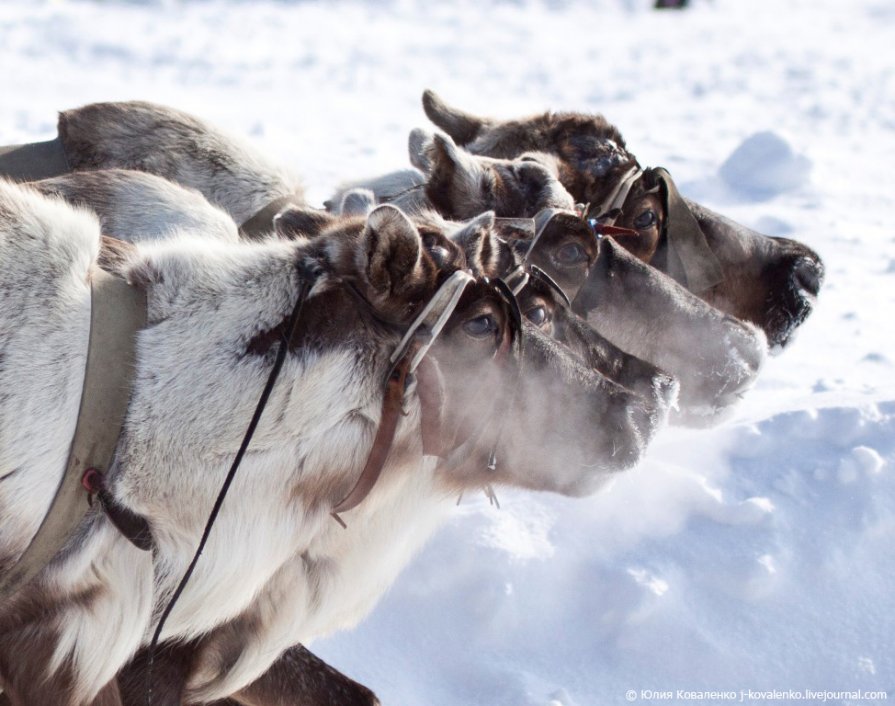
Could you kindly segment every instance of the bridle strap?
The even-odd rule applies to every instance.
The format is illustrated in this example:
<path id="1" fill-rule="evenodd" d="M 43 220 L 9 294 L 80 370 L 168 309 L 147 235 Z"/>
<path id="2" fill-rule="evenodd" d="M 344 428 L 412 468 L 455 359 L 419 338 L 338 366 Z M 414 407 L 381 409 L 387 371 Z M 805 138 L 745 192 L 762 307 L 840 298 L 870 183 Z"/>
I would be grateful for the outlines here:
<path id="1" fill-rule="evenodd" d="M 642 174 L 641 168 L 635 164 L 620 178 L 615 187 L 597 208 L 591 210 L 597 220 L 608 225 L 614 224 L 633 186 Z"/>
<path id="2" fill-rule="evenodd" d="M 59 487 L 46 515 L 37 532 L 15 566 L 0 577 L 0 597 L 12 594 L 48 565 L 73 534 L 90 509 L 90 496 L 82 482 L 88 469 L 100 473 L 110 469 L 127 410 L 136 363 L 136 335 L 146 324 L 146 296 L 144 291 L 92 265 L 89 273 L 91 292 L 91 317 L 86 367 L 76 428 L 65 469 Z"/>
<path id="3" fill-rule="evenodd" d="M 677 189 L 668 171 L 660 167 L 651 169 L 661 186 L 660 190 L 665 202 L 665 222 L 663 228 L 663 239 L 668 250 L 666 273 L 694 293 L 699 294 L 722 282 L 725 278 L 723 267 L 709 245 L 700 225 Z"/>
<path id="4" fill-rule="evenodd" d="M 273 231 L 275 217 L 286 207 L 296 202 L 296 197 L 293 193 L 275 199 L 268 203 L 242 224 L 239 228 L 239 233 L 242 238 L 249 240 L 257 240 Z"/>
<path id="5" fill-rule="evenodd" d="M 377 197 L 377 203 L 382 204 L 391 203 L 398 199 L 402 196 L 409 193 L 426 188 L 428 186 L 428 182 L 423 182 L 408 187 L 393 194 L 385 195 Z"/>
<path id="6" fill-rule="evenodd" d="M 528 265 L 529 260 L 546 229 L 555 216 L 562 212 L 558 209 L 546 208 L 538 212 L 532 221 L 534 225 L 534 234 L 524 254 L 513 268 L 502 276 L 502 280 L 512 292 L 513 297 L 518 296 L 528 283 L 530 278 L 530 271 Z"/>
<path id="7" fill-rule="evenodd" d="M 378 480 L 392 447 L 403 407 L 405 391 L 412 360 L 416 351 L 412 346 L 390 371 L 386 383 L 379 425 L 370 453 L 358 479 L 348 495 L 335 505 L 331 512 L 333 517 L 344 526 L 339 514 L 354 509 L 366 498 Z"/>
<path id="8" fill-rule="evenodd" d="M 505 302 L 509 316 L 509 329 L 511 338 L 509 342 L 503 342 L 495 357 L 510 358 L 516 366 L 515 377 L 512 383 L 504 386 L 501 394 L 494 399 L 490 412 L 487 417 L 488 423 L 480 425 L 476 431 L 444 457 L 437 470 L 441 473 L 450 473 L 466 463 L 480 445 L 487 432 L 495 430 L 493 434 L 494 442 L 489 460 L 489 470 L 494 470 L 496 466 L 495 450 L 503 431 L 507 416 L 503 411 L 513 404 L 518 393 L 519 382 L 523 373 L 522 338 L 522 317 L 515 295 L 510 287 L 504 280 L 498 278 L 488 280 L 500 298 Z M 516 356 L 510 356 L 509 352 L 512 347 L 516 348 Z"/>
<path id="9" fill-rule="evenodd" d="M 458 270 L 445 280 L 414 320 L 396 347 L 390 358 L 392 366 L 386 379 L 381 416 L 374 442 L 364 467 L 351 491 L 332 508 L 331 515 L 342 527 L 346 526 L 339 515 L 356 507 L 367 497 L 379 478 L 394 441 L 399 417 L 403 409 L 405 394 L 410 377 L 415 373 L 456 308 L 465 289 L 475 278 L 467 272 Z M 424 452 L 435 446 L 434 439 L 437 430 L 433 428 L 432 407 L 436 402 L 431 395 L 431 390 L 421 391 L 421 407 L 423 412 L 422 429 Z M 426 369 L 420 382 L 427 383 L 435 371 Z"/>
<path id="10" fill-rule="evenodd" d="M 545 285 L 556 293 L 567 308 L 571 308 L 571 300 L 558 283 L 543 270 L 532 263 L 528 267 L 530 279 L 541 283 Z M 519 294 L 514 290 L 514 295 Z"/>
<path id="11" fill-rule="evenodd" d="M 550 208 L 546 208 L 538 212 L 534 218 L 535 232 L 524 255 L 521 260 L 521 265 L 526 265 L 539 241 L 549 225 L 557 215 L 564 212 L 558 209 Z"/>
<path id="12" fill-rule="evenodd" d="M 445 395 L 444 384 L 436 364 L 427 357 L 422 359 L 416 373 L 417 386 L 416 391 L 420 405 L 422 449 L 424 456 L 439 456 L 443 454 L 441 434 L 442 430 L 442 411 Z"/>
<path id="13" fill-rule="evenodd" d="M 409 373 L 414 373 L 420 362 L 435 341 L 455 309 L 465 289 L 475 278 L 469 273 L 459 269 L 451 275 L 439 288 L 410 326 L 390 357 L 390 362 L 394 365 L 401 359 L 415 338 L 422 335 L 425 340 L 417 347 L 410 363 Z"/>

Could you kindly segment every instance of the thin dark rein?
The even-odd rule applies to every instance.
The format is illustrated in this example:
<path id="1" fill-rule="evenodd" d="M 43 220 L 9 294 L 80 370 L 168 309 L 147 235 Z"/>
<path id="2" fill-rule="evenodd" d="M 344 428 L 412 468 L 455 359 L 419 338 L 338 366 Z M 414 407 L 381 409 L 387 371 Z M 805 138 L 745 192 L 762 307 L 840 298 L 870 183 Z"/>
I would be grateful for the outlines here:
<path id="1" fill-rule="evenodd" d="M 274 363 L 265 386 L 235 457 L 217 497 L 206 524 L 202 537 L 192 560 L 181 580 L 161 615 L 148 649 L 149 654 L 147 672 L 146 695 L 146 706 L 152 706 L 152 677 L 155 658 L 161 633 L 173 609 L 193 574 L 230 487 L 256 429 L 285 361 L 289 343 L 296 329 L 304 303 L 316 277 L 311 271 L 301 268 L 298 273 L 302 277 L 296 301 Z"/>
<path id="2" fill-rule="evenodd" d="M 406 188 L 393 194 L 383 196 L 378 199 L 378 203 L 390 203 L 404 195 L 413 191 L 425 188 L 428 184 L 428 182 L 422 182 L 424 183 L 414 185 Z"/>

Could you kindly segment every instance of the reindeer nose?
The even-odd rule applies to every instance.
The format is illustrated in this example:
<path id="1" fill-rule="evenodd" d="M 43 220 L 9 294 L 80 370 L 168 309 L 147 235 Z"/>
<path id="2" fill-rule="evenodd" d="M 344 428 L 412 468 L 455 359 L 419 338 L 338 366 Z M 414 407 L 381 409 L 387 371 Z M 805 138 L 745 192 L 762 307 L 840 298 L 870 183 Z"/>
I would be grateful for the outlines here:
<path id="1" fill-rule="evenodd" d="M 823 267 L 819 262 L 806 257 L 802 257 L 796 262 L 793 269 L 792 277 L 797 286 L 813 296 L 817 296 L 823 280 Z"/>

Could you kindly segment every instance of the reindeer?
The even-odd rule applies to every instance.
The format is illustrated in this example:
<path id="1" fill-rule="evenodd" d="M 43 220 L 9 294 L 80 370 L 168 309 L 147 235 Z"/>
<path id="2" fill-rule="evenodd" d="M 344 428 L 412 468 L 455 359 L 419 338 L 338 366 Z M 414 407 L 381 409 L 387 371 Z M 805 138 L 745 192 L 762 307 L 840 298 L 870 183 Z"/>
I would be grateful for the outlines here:
<path id="1" fill-rule="evenodd" d="M 241 237 L 237 225 L 226 211 L 210 203 L 199 191 L 146 172 L 122 169 L 101 169 L 93 171 L 81 171 L 29 183 L 31 187 L 45 195 L 61 197 L 71 204 L 93 211 L 99 219 L 103 235 L 132 243 L 162 240 L 177 232 L 188 232 L 224 242 L 237 243 Z"/>
<path id="2" fill-rule="evenodd" d="M 616 347 L 673 375 L 680 383 L 678 409 L 672 419 L 677 423 L 700 427 L 716 423 L 726 415 L 754 383 L 764 361 L 766 349 L 765 335 L 754 325 L 725 314 L 711 306 L 656 269 L 645 264 L 624 249 L 611 237 L 596 239 L 591 227 L 577 214 L 558 212 L 548 218 L 530 255 L 531 261 L 563 285 L 572 301 L 572 310 L 585 319 L 591 328 Z M 530 246 L 530 241 L 522 236 L 519 247 L 526 252 Z"/>
<path id="3" fill-rule="evenodd" d="M 118 167 L 147 171 L 194 188 L 229 213 L 244 235 L 255 237 L 273 229 L 274 216 L 288 205 L 304 205 L 296 178 L 250 151 L 251 147 L 180 111 L 146 102 L 94 104 L 60 114 L 57 139 L 45 145 L 27 145 L 0 155 L 0 172 L 22 171 L 21 160 L 9 160 L 21 150 L 55 174 L 75 170 Z M 661 179 L 665 194 L 650 185 L 659 178 L 652 172 L 650 178 L 635 179 L 623 208 L 621 224 L 635 228 L 639 236 L 622 240 L 626 247 L 645 260 L 677 278 L 711 305 L 762 327 L 771 345 L 782 346 L 809 313 L 824 270 L 817 255 L 798 243 L 758 235 L 679 197 L 670 178 Z M 506 172 L 465 157 L 445 138 L 431 140 L 422 132 L 411 134 L 411 161 L 426 170 L 443 163 L 450 178 L 438 179 L 437 200 L 443 207 L 469 213 L 483 203 L 514 204 L 519 193 L 527 193 L 544 202 L 564 198 L 548 178 L 554 174 L 574 198 L 602 203 L 637 162 L 626 149 L 620 133 L 600 116 L 565 114 L 501 123 L 474 117 L 446 106 L 431 92 L 423 94 L 426 112 L 458 145 L 502 159 L 518 157 L 523 163 Z M 358 212 L 392 189 L 419 191 L 420 182 L 401 178 L 379 185 L 380 195 L 353 192 Z M 495 195 L 490 183 L 517 184 Z M 537 177 L 511 178 L 515 172 Z M 46 149 L 52 150 L 56 160 L 46 158 Z M 674 224 L 667 221 L 672 208 L 675 214 Z M 673 234 L 676 248 L 667 247 Z"/>
<path id="4" fill-rule="evenodd" d="M 724 417 L 756 379 L 764 357 L 764 339 L 755 327 L 719 313 L 664 275 L 627 254 L 610 239 L 598 240 L 584 221 L 572 213 L 557 211 L 542 214 L 536 247 L 530 252 L 530 261 L 548 273 L 575 302 L 576 312 L 585 318 L 593 331 L 551 299 L 552 295 L 541 288 L 539 296 L 530 288 L 522 294 L 522 310 L 539 328 L 558 327 L 560 338 L 599 372 L 649 398 L 658 378 L 656 368 L 665 371 L 680 381 L 678 408 L 671 418 L 678 423 L 705 425 Z M 236 226 L 227 216 L 209 205 L 198 194 L 148 174 L 120 170 L 75 173 L 34 183 L 44 193 L 58 194 L 74 203 L 89 205 L 99 214 L 106 233 L 129 239 L 161 238 L 174 225 L 193 229 L 208 222 L 204 232 L 232 240 L 238 238 Z M 333 228 L 341 220 L 311 207 L 291 205 L 279 213 L 274 224 L 281 237 L 316 236 Z M 527 252 L 534 237 L 534 220 L 499 220 L 499 227 L 519 255 Z M 491 277 L 501 276 L 516 264 L 509 249 L 499 239 L 498 250 L 484 255 L 489 261 L 483 270 Z M 436 215 L 420 213 L 417 224 L 431 223 L 434 234 L 447 227 Z M 644 360 L 654 367 L 652 371 L 644 369 Z"/>
<path id="5" fill-rule="evenodd" d="M 416 167 L 342 186 L 324 205 L 334 214 L 361 215 L 379 203 L 392 203 L 410 214 L 432 209 L 449 220 L 465 220 L 490 210 L 498 217 L 532 218 L 543 209 L 574 209 L 574 200 L 558 180 L 556 173 L 549 170 L 549 155 L 527 155 L 511 160 L 474 156 L 458 148 L 449 136 L 442 134 L 429 134 L 421 130 L 413 130 L 409 138 L 409 150 Z"/>
<path id="6" fill-rule="evenodd" d="M 713 308 L 663 274 L 635 258 L 609 238 L 599 239 L 583 220 L 574 213 L 559 211 L 543 213 L 536 221 L 525 224 L 517 220 L 502 223 L 508 242 L 498 241 L 498 247 L 490 253 L 486 273 L 493 278 L 508 273 L 523 252 L 558 284 L 572 301 L 573 313 L 563 309 L 543 286 L 535 284 L 520 294 L 521 309 L 532 322 L 570 347 L 598 371 L 650 398 L 645 381 L 656 382 L 643 365 L 666 372 L 679 381 L 679 395 L 672 422 L 705 427 L 722 419 L 753 384 L 764 361 L 766 345 L 763 333 L 750 323 L 740 321 Z M 310 208 L 291 206 L 278 215 L 277 231 L 287 237 L 322 233 L 339 219 Z M 531 246 L 537 228 L 537 243 Z"/>
<path id="7" fill-rule="evenodd" d="M 633 254 L 674 278 L 710 304 L 731 315 L 758 324 L 775 350 L 783 348 L 812 309 L 825 274 L 821 259 L 809 247 L 792 240 L 763 236 L 680 196 L 669 175 L 661 169 L 641 172 L 635 156 L 628 151 L 621 133 L 602 116 L 577 113 L 549 113 L 520 120 L 500 121 L 478 117 L 449 106 L 431 91 L 424 92 L 423 103 L 427 116 L 459 146 L 476 155 L 541 162 L 576 200 L 599 207 L 605 204 L 618 224 L 638 232 L 621 243 Z M 74 170 L 121 167 L 151 172 L 196 189 L 231 215 L 245 234 L 257 236 L 271 230 L 273 218 L 284 206 L 304 204 L 297 178 L 255 153 L 251 147 L 194 117 L 170 108 L 142 102 L 94 104 L 60 113 L 57 138 L 51 142 L 0 149 L 0 173 L 25 178 L 44 178 Z M 422 185 L 426 169 L 425 138 L 411 144 L 412 161 L 421 169 L 407 171 L 381 190 L 379 197 Z M 358 202 L 354 214 L 376 200 L 377 194 L 353 192 Z"/>
<path id="8" fill-rule="evenodd" d="M 429 500 L 416 507 L 407 507 L 406 488 L 389 493 L 391 510 L 371 509 L 371 513 L 348 521 L 348 529 L 361 528 L 349 544 L 346 533 L 337 528 L 321 539 L 320 556 L 311 551 L 270 591 L 281 602 L 275 613 L 271 601 L 263 600 L 256 612 L 247 614 L 179 654 L 175 647 L 171 660 L 186 660 L 175 672 L 187 674 L 184 692 L 173 692 L 171 703 L 179 703 L 181 699 L 199 702 L 217 698 L 234 690 L 243 671 L 256 664 L 250 676 L 256 676 L 262 658 L 285 648 L 299 639 L 308 640 L 312 636 L 303 631 L 331 630 L 328 620 L 345 621 L 337 626 L 350 627 L 367 610 L 406 560 L 409 546 L 423 541 L 452 505 L 453 495 L 440 485 L 448 480 L 437 471 Z M 296 587 L 310 581 L 307 575 L 315 564 L 331 556 L 340 556 L 344 566 L 351 567 L 318 587 L 319 577 L 312 582 L 328 599 L 338 596 L 337 610 L 328 618 L 318 612 L 311 624 L 302 626 L 299 620 L 310 613 L 303 602 L 308 600 Z M 295 690 L 284 688 L 282 674 L 289 669 L 293 647 L 245 691 L 238 691 L 237 698 L 253 704 L 278 704 L 289 695 L 295 698 Z M 124 680 L 126 697 L 138 704 L 145 682 L 145 656 L 128 670 Z M 476 258 L 483 251 L 493 251 L 496 245 L 480 241 L 476 232 L 467 228 L 455 236 L 455 243 L 462 244 L 466 259 L 472 251 Z M 379 535 L 401 533 L 403 527 L 413 527 L 414 531 L 397 541 L 380 542 Z M 338 229 L 348 227 L 352 221 L 338 218 L 331 227 Z M 456 250 L 443 243 L 447 257 L 456 256 Z M 289 609 L 281 603 L 288 597 L 298 602 Z M 377 547 L 375 566 L 370 565 L 373 544 Z M 431 481 L 424 475 L 414 481 L 428 485 Z M 430 223 L 423 234 L 424 241 L 432 235 Z M 234 645 L 243 640 L 240 651 Z M 331 230 L 322 237 L 333 236 Z M 239 652 L 236 662 L 231 656 Z M 417 493 L 410 494 L 420 502 Z"/>
<path id="9" fill-rule="evenodd" d="M 196 229 L 213 237 L 232 241 L 238 238 L 235 223 L 195 192 L 149 174 L 124 170 L 103 170 L 91 172 L 79 172 L 31 184 L 37 190 L 95 210 L 105 234 L 126 234 L 127 241 L 156 240 L 176 229 Z M 596 370 L 645 397 L 655 411 L 657 428 L 674 400 L 678 384 L 662 372 L 613 347 L 564 306 L 558 306 L 556 293 L 536 280 L 523 290 L 522 309 L 547 335 L 566 342 Z M 374 703 L 371 692 L 320 661 L 300 645 L 288 649 L 272 669 L 247 691 L 262 703 L 276 702 L 269 690 L 287 688 L 291 697 L 302 703 L 330 703 L 334 692 L 339 691 L 338 703 Z M 416 221 L 430 253 L 444 264 L 465 257 L 464 248 L 476 246 L 464 242 L 470 231 L 460 229 L 455 242 L 438 239 L 447 224 L 435 215 L 420 215 Z M 300 236 L 292 229 L 302 227 L 305 235 L 319 237 L 325 225 L 331 229 L 342 220 L 312 209 L 300 209 L 289 207 L 275 223 L 283 236 L 293 238 Z M 190 646 L 165 646 L 156 681 L 166 685 L 153 696 L 164 703 L 166 687 L 179 697 L 184 664 L 189 664 L 196 651 Z M 125 702 L 140 703 L 146 686 L 144 655 L 123 671 Z M 508 268 L 513 256 L 511 248 L 499 240 L 501 253 L 474 253 L 493 276 Z M 545 233 L 540 242 L 553 246 L 551 234 Z M 106 250 L 114 249 L 114 243 L 106 241 Z"/>
<path id="10" fill-rule="evenodd" d="M 501 121 L 475 116 L 448 105 L 429 89 L 423 93 L 423 107 L 430 120 L 470 153 L 509 160 L 523 154 L 548 154 L 562 184 L 577 201 L 593 205 L 591 216 L 616 218 L 619 225 L 636 230 L 638 235 L 619 241 L 635 256 L 672 276 L 714 307 L 762 327 L 771 346 L 783 348 L 811 311 L 825 274 L 820 257 L 807 246 L 791 239 L 766 237 L 681 196 L 665 170 L 641 170 L 635 156 L 629 151 L 619 130 L 600 115 L 550 112 L 521 119 Z"/>
<path id="11" fill-rule="evenodd" d="M 49 193 L 61 194 L 80 203 L 94 203 L 107 232 L 116 232 L 114 224 L 126 220 L 133 223 L 122 229 L 139 237 L 155 238 L 168 230 L 162 221 L 141 217 L 139 198 L 131 203 L 128 198 L 142 191 L 154 209 L 162 213 L 175 213 L 177 204 L 164 202 L 177 195 L 178 187 L 148 175 L 113 170 L 109 172 L 79 173 L 34 185 Z M 291 647 L 265 674 L 240 693 L 252 703 L 276 703 L 277 694 L 305 695 L 308 672 L 329 674 L 322 691 L 328 695 L 333 686 L 353 694 L 363 704 L 373 697 L 366 690 L 317 662 L 303 647 Z M 431 215 L 417 220 L 423 242 L 442 263 L 459 259 L 458 249 L 472 249 L 490 274 L 506 271 L 514 251 L 507 243 L 478 241 L 475 230 L 463 230 L 456 236 L 457 244 L 438 240 L 439 227 L 445 226 L 437 217 Z M 576 349 L 581 355 L 596 350 L 592 331 L 573 315 L 563 316 L 566 310 L 557 306 L 549 291 L 535 285 L 523 291 L 523 310 L 552 307 L 551 314 L 535 317 L 541 330 L 552 329 L 551 333 L 563 340 L 587 344 Z M 577 292 L 574 274 L 579 268 L 564 272 L 557 268 L 556 252 L 569 248 L 569 234 L 576 230 L 568 224 L 554 224 L 552 218 L 540 236 L 538 248 L 532 257 L 554 271 L 572 292 Z M 344 220 L 310 209 L 288 209 L 276 223 L 285 236 L 294 238 L 300 234 L 288 229 L 300 227 L 304 235 L 317 237 L 344 226 Z M 139 660 L 125 671 L 125 698 L 140 704 L 145 684 L 144 663 Z M 198 659 L 199 648 L 192 644 L 181 648 L 167 646 L 166 656 L 178 663 L 181 671 Z M 655 387 L 656 380 L 641 369 L 629 367 L 638 360 L 628 357 L 619 373 L 627 372 L 632 383 L 643 382 Z M 185 208 L 195 223 L 201 203 L 187 199 Z M 182 694 L 177 680 L 166 675 L 167 684 L 173 689 L 171 698 L 179 700 Z M 135 178 L 141 189 L 125 188 L 120 182 Z M 580 247 L 589 248 L 596 241 L 589 235 L 580 239 Z M 216 222 L 219 216 L 206 204 L 211 222 Z M 223 631 L 233 641 L 234 625 Z M 606 365 L 608 356 L 602 352 L 599 364 Z M 290 678 L 288 692 L 284 674 Z M 159 186 L 154 194 L 151 189 L 157 182 Z M 103 184 L 104 179 L 117 184 Z M 123 212 L 124 216 L 116 217 L 116 212 Z M 148 223 L 139 231 L 140 223 Z"/>
<path id="12" fill-rule="evenodd" d="M 471 284 L 428 359 L 432 367 L 407 387 L 406 418 L 397 425 L 388 463 L 360 506 L 343 511 L 351 533 L 333 523 L 329 513 L 354 494 L 382 406 L 382 385 L 390 354 L 412 316 L 449 273 L 427 254 L 418 230 L 400 211 L 386 205 L 348 225 L 340 238 L 230 243 L 177 235 L 163 242 L 137 244 L 113 268 L 146 292 L 150 325 L 139 334 L 135 383 L 107 489 L 118 505 L 146 519 L 155 545 L 152 557 L 133 548 L 98 509 L 89 515 L 62 554 L 0 608 L 0 683 L 12 703 L 84 704 L 105 696 L 108 682 L 143 640 L 194 548 L 227 461 L 298 294 L 311 281 L 284 370 L 234 488 L 241 502 L 226 504 L 192 582 L 182 596 L 162 636 L 166 640 L 244 630 L 239 665 L 221 665 L 216 651 L 202 652 L 203 664 L 187 687 L 201 699 L 247 686 L 277 655 L 250 647 L 321 634 L 359 618 L 411 553 L 415 542 L 395 541 L 394 531 L 415 525 L 425 535 L 435 514 L 426 508 L 442 506 L 461 490 L 500 483 L 577 495 L 592 492 L 612 473 L 637 463 L 655 421 L 642 399 L 594 373 L 533 327 L 525 326 L 527 374 L 518 380 L 501 361 L 514 340 L 505 303 L 480 279 Z M 75 422 L 90 304 L 89 271 L 101 248 L 96 218 L 23 187 L 0 184 L 0 251 L 3 261 L 1 396 L 0 567 L 15 563 L 47 509 Z M 507 424 L 499 428 L 468 415 L 482 399 L 501 399 L 509 383 L 518 381 L 517 404 L 504 412 Z M 305 609 L 283 628 L 264 621 L 288 584 L 291 604 Z M 420 460 L 422 426 L 443 455 L 462 447 L 462 458 L 440 466 Z M 489 236 L 489 215 L 468 224 L 467 243 Z M 355 588 L 354 569 L 373 572 L 370 583 Z M 433 410 L 438 436 L 423 420 L 423 406 Z M 391 557 L 369 565 L 380 549 Z M 502 463 L 487 467 L 493 450 Z"/>
<path id="13" fill-rule="evenodd" d="M 121 103 L 99 103 L 60 113 L 57 138 L 47 143 L 0 148 L 0 174 L 28 181 L 50 178 L 74 171 L 116 168 L 136 170 L 158 175 L 202 193 L 208 201 L 226 211 L 234 221 L 258 236 L 267 231 L 276 212 L 290 203 L 305 203 L 300 181 L 293 173 L 268 159 L 239 137 L 231 135 L 185 112 L 151 103 L 132 101 Z"/>

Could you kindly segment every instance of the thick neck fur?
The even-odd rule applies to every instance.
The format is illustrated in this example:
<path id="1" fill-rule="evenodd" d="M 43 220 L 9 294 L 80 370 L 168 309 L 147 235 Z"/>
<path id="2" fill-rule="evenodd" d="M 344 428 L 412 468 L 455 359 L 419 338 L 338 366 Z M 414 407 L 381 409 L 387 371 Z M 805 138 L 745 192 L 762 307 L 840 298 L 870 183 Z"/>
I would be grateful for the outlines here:
<path id="1" fill-rule="evenodd" d="M 293 308 L 305 259 L 322 268 L 306 306 L 310 312 L 339 280 L 353 275 L 359 289 L 400 288 L 414 277 L 358 268 L 364 256 L 375 260 L 387 236 L 390 214 L 378 218 L 379 236 L 362 241 L 371 249 L 338 265 L 311 251 L 306 241 L 241 244 L 176 237 L 163 243 L 138 246 L 130 263 L 116 265 L 148 293 L 149 325 L 139 335 L 138 364 L 129 412 L 110 482 L 116 500 L 149 520 L 155 542 L 155 600 L 150 600 L 151 557 L 132 548 L 100 517 L 89 517 L 72 551 L 38 576 L 28 600 L 53 606 L 57 620 L 38 621 L 42 611 L 15 600 L 0 611 L 0 683 L 22 690 L 24 701 L 80 704 L 93 696 L 124 662 L 150 626 L 150 607 L 164 601 L 192 555 L 208 512 L 254 408 L 270 366 L 270 356 L 249 349 L 260 332 L 276 327 Z M 173 615 L 165 636 L 196 636 L 244 610 L 260 589 L 295 552 L 307 547 L 334 503 L 348 491 L 365 459 L 380 412 L 387 357 L 398 336 L 387 329 L 372 327 L 354 339 L 350 331 L 306 341 L 290 355 L 198 569 Z M 100 231 L 96 218 L 23 188 L 0 184 L 0 250 L 3 258 L 0 367 L 0 508 L 4 521 L 0 536 L 0 565 L 10 565 L 29 542 L 58 485 L 77 415 L 89 327 L 88 269 L 99 251 Z M 69 695 L 48 700 L 28 691 L 26 634 L 37 635 L 30 655 L 47 669 L 33 683 L 50 683 L 59 674 Z M 330 315 L 350 328 L 358 325 L 355 300 L 330 301 Z M 418 432 L 404 425 L 393 442 L 396 452 L 418 445 Z M 126 634 L 111 628 L 109 620 L 127 622 Z M 115 635 L 114 650 L 102 642 Z"/>

